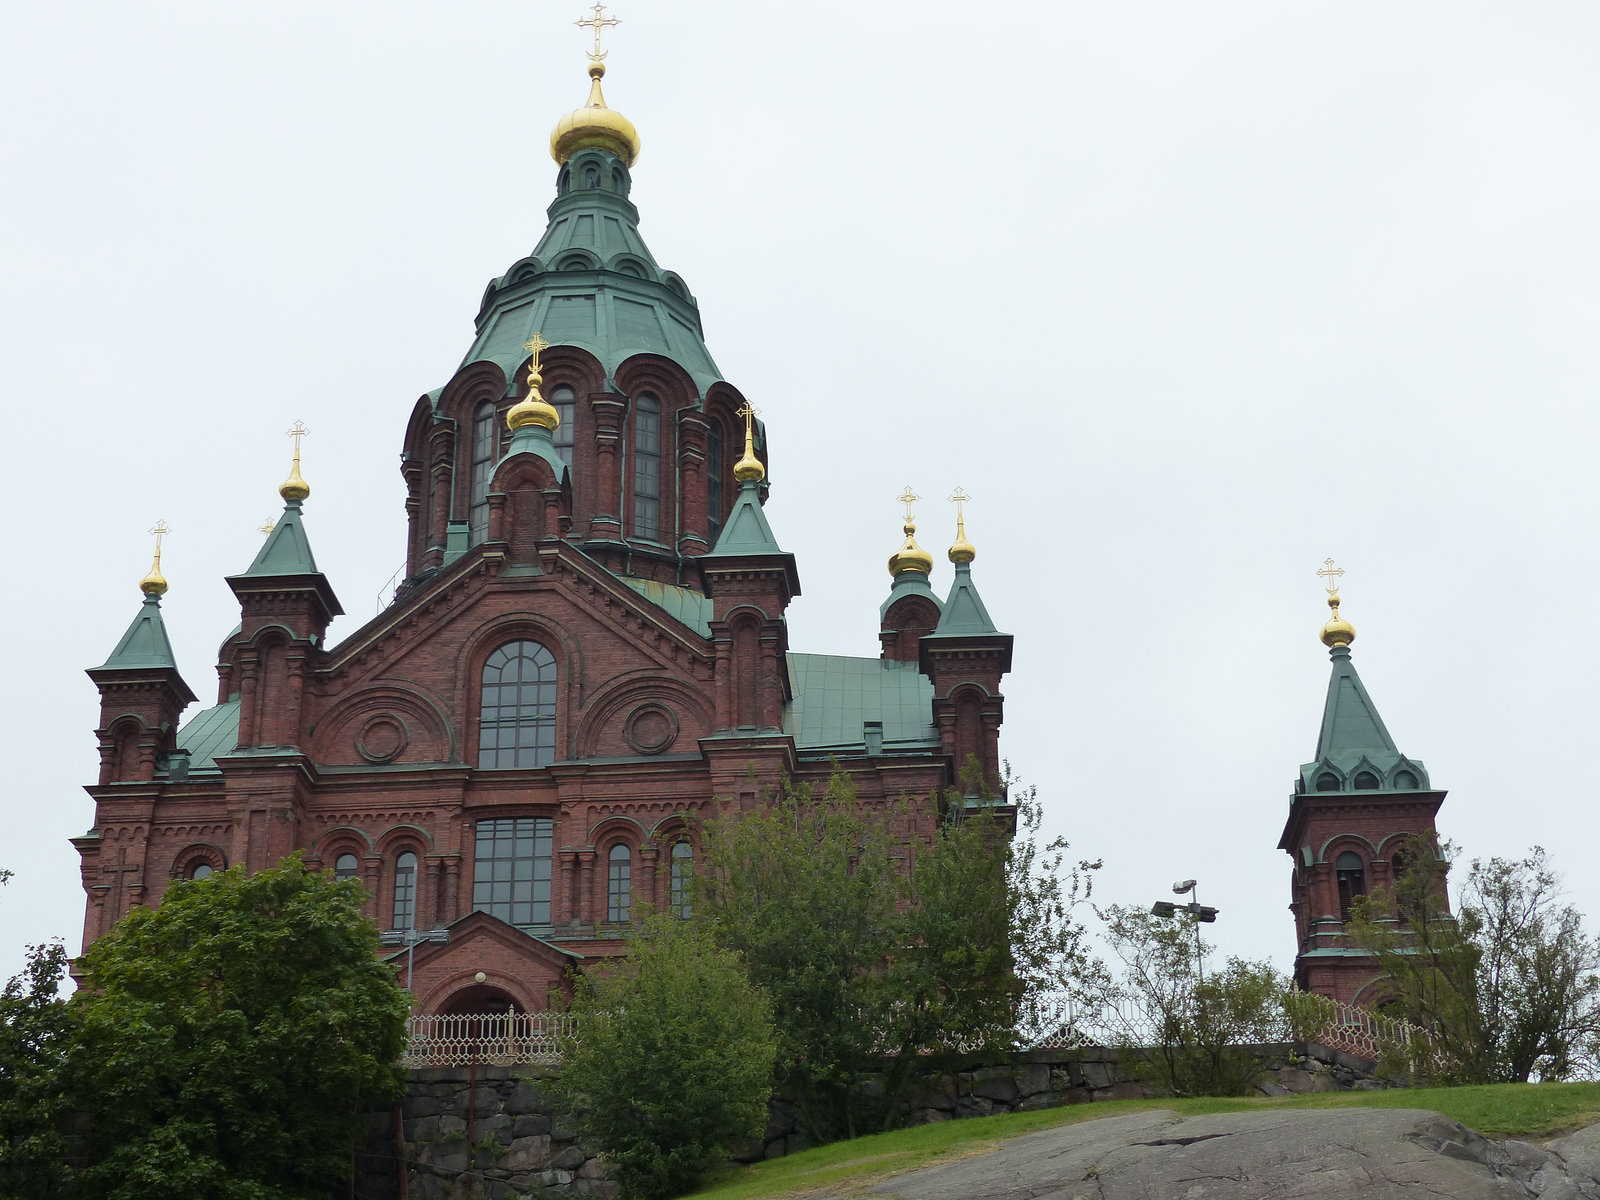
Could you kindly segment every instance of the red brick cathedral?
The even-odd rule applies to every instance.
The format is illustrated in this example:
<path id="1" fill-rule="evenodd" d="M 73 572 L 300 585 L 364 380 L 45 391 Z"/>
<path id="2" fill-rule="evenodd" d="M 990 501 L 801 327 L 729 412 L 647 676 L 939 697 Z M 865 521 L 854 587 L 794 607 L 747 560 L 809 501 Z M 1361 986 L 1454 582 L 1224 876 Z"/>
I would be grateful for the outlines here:
<path id="1" fill-rule="evenodd" d="M 972 579 L 973 547 L 957 533 L 954 584 L 942 601 L 929 586 L 933 559 L 916 544 L 910 510 L 880 612 L 880 657 L 858 658 L 791 651 L 784 614 L 801 589 L 797 565 L 768 525 L 768 436 L 745 397 L 722 376 L 704 341 L 697 302 L 682 278 L 653 260 L 628 193 L 640 142 L 630 121 L 605 105 L 596 58 L 588 103 L 558 122 L 550 143 L 558 168 L 545 231 L 534 250 L 488 284 L 476 320 L 476 336 L 454 376 L 412 406 L 403 429 L 407 568 L 391 605 L 332 646 L 324 635 L 343 608 L 315 559 L 298 440 L 283 513 L 253 561 L 229 578 L 241 619 L 220 645 L 215 704 L 180 722 L 195 696 L 179 672 L 162 620 L 159 545 L 140 612 L 104 664 L 89 671 L 102 696 L 94 826 L 80 839 L 88 945 L 134 905 L 157 905 L 172 882 L 239 864 L 256 871 L 299 849 L 309 865 L 363 881 L 369 914 L 393 944 L 414 946 L 414 989 L 421 1012 L 541 1009 L 568 970 L 616 953 L 642 906 L 682 909 L 699 850 L 692 821 L 720 798 L 755 806 L 783 776 L 820 782 L 836 760 L 851 772 L 865 802 L 918 798 L 920 814 L 898 833 L 912 849 L 933 827 L 938 799 L 971 755 L 997 781 L 1002 676 L 1010 669 L 1012 638 L 995 630 Z"/>

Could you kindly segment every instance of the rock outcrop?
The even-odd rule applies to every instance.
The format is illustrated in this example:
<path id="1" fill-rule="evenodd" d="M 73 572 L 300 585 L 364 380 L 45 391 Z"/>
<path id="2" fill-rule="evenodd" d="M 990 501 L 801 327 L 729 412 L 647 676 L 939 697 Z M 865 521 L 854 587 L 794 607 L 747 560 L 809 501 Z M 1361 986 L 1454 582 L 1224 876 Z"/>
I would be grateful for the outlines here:
<path id="1" fill-rule="evenodd" d="M 1600 1125 L 1540 1147 L 1520 1141 L 1494 1142 L 1437 1113 L 1410 1109 L 1332 1108 L 1264 1111 L 1183 1117 L 1170 1110 L 1154 1110 L 1060 1127 L 1006 1141 L 992 1152 L 889 1178 L 864 1193 L 906 1200 L 1340 1200 L 1406 1200 L 1443 1197 L 1466 1200 L 1600 1200 Z"/>

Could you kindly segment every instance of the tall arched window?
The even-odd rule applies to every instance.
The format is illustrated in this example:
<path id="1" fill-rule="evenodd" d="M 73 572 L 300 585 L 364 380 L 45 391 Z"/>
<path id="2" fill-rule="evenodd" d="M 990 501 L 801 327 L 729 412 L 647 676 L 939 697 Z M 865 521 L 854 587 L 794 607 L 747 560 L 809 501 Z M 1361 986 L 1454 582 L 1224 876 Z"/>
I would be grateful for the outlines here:
<path id="1" fill-rule="evenodd" d="M 715 547 L 723 525 L 723 479 L 724 435 L 720 422 L 714 420 L 710 423 L 706 469 L 707 489 L 708 540 L 710 546 Z"/>
<path id="2" fill-rule="evenodd" d="M 1347 922 L 1350 918 L 1351 907 L 1355 898 L 1365 894 L 1363 861 L 1359 855 L 1349 850 L 1339 854 L 1336 860 L 1336 868 L 1341 920 Z"/>
<path id="3" fill-rule="evenodd" d="M 693 870 L 693 850 L 688 842 L 680 841 L 673 846 L 671 851 L 669 905 L 671 910 L 676 916 L 686 919 L 691 916 L 690 886 Z"/>
<path id="4" fill-rule="evenodd" d="M 487 536 L 489 483 L 496 462 L 498 445 L 496 408 L 492 401 L 484 401 L 476 408 L 473 423 L 473 443 L 469 521 L 470 539 L 473 544 L 481 543 Z"/>
<path id="5" fill-rule="evenodd" d="M 655 397 L 645 393 L 637 400 L 634 421 L 634 489 L 633 535 L 656 541 L 660 534 L 661 421 L 659 404 Z"/>
<path id="6" fill-rule="evenodd" d="M 550 651 L 535 641 L 517 641 L 502 646 L 490 655 L 483 669 L 480 720 L 480 768 L 492 769 L 541 767 L 554 761 L 554 744 L 556 701 L 556 662 Z"/>
<path id="7" fill-rule="evenodd" d="M 553 388 L 550 398 L 551 403 L 557 410 L 560 422 L 552 435 L 557 452 L 564 463 L 570 467 L 573 459 L 575 399 L 575 393 L 572 388 L 564 385 Z"/>
<path id="8" fill-rule="evenodd" d="M 394 890 L 393 928 L 402 930 L 415 928 L 418 860 L 415 854 L 408 851 L 401 854 L 397 860 Z"/>
<path id="9" fill-rule="evenodd" d="M 607 917 L 607 922 L 625 922 L 630 919 L 631 901 L 631 850 L 627 845 L 618 843 L 611 848 L 608 858 L 609 867 Z"/>
<path id="10" fill-rule="evenodd" d="M 335 863 L 334 872 L 337 879 L 347 879 L 356 877 L 358 873 L 358 860 L 354 854 L 347 853 L 338 856 Z"/>

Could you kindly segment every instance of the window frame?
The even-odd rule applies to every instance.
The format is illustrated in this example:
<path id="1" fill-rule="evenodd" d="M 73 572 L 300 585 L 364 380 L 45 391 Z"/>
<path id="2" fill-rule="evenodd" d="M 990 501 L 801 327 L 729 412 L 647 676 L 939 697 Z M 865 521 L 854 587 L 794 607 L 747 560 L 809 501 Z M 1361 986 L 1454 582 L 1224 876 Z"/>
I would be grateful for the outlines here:
<path id="1" fill-rule="evenodd" d="M 498 423 L 498 408 L 493 400 L 484 400 L 474 407 L 472 415 L 469 472 L 470 481 L 468 511 L 469 543 L 475 545 L 486 541 L 489 509 L 488 499 L 489 487 L 499 450 Z"/>
<path id="2" fill-rule="evenodd" d="M 632 918 L 633 884 L 632 878 L 633 848 L 625 842 L 616 842 L 607 851 L 607 923 L 618 924 L 630 922 Z"/>
<path id="3" fill-rule="evenodd" d="M 552 437 L 558 455 L 569 468 L 573 465 L 575 434 L 576 390 L 566 383 L 552 387 L 549 401 L 557 410 L 560 419 Z"/>
<path id="4" fill-rule="evenodd" d="M 481 817 L 474 826 L 475 841 L 473 861 L 472 912 L 481 911 L 515 926 L 550 927 L 553 922 L 554 817 Z M 518 884 L 526 884 L 526 898 L 520 898 Z M 522 851 L 522 842 L 527 842 L 525 855 Z"/>
<path id="5" fill-rule="evenodd" d="M 706 472 L 707 492 L 707 540 L 709 548 L 714 548 L 720 536 L 726 515 L 724 504 L 725 499 L 723 467 L 726 453 L 726 438 L 721 420 L 711 418 L 707 438 Z"/>
<path id="6" fill-rule="evenodd" d="M 420 896 L 420 858 L 413 850 L 407 849 L 396 856 L 391 903 L 392 930 L 413 930 L 417 928 L 417 919 Z"/>
<path id="7" fill-rule="evenodd" d="M 478 769 L 490 770 L 543 768 L 557 760 L 556 733 L 560 675 L 556 655 L 547 645 L 530 637 L 518 637 L 498 644 L 486 657 L 479 672 L 478 747 Z M 508 679 L 505 674 L 513 664 L 517 665 L 516 677 Z M 533 663 L 535 677 L 528 679 L 526 663 Z M 530 686 L 536 690 L 531 704 L 525 694 Z M 508 695 L 515 696 L 510 704 L 506 702 Z M 490 672 L 497 672 L 491 683 Z"/>
<path id="8" fill-rule="evenodd" d="M 669 852 L 669 908 L 680 920 L 692 917 L 692 907 L 690 887 L 694 872 L 694 853 L 692 845 L 686 840 L 679 840 L 674 843 Z"/>
<path id="9" fill-rule="evenodd" d="M 641 392 L 634 402 L 632 449 L 632 510 L 630 528 L 632 537 L 659 543 L 661 539 L 662 511 L 663 404 L 654 392 Z M 647 418 L 655 427 L 648 433 L 641 427 Z"/>

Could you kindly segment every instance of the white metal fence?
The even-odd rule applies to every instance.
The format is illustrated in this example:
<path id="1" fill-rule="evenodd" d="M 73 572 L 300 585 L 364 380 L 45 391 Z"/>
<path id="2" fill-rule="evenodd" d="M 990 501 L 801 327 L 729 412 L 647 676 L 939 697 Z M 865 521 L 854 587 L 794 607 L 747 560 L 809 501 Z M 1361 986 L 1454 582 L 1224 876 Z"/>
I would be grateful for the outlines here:
<path id="1" fill-rule="evenodd" d="M 411 1017 L 402 1067 L 412 1068 L 469 1065 L 516 1065 L 560 1062 L 560 1038 L 574 1038 L 578 1027 L 575 1017 L 549 1012 L 533 1014 L 465 1014 Z M 1418 1027 L 1367 1008 L 1308 993 L 1294 993 L 1280 1017 L 1250 1035 L 1260 1042 L 1310 1041 L 1366 1059 L 1377 1060 L 1385 1048 L 1403 1048 L 1428 1035 Z M 1090 1046 L 1159 1045 L 1160 1018 L 1137 1004 L 1126 1002 L 1089 1007 L 1061 1004 L 1049 1023 L 1049 1033 L 1020 1039 L 1021 1049 L 1076 1049 Z"/>

